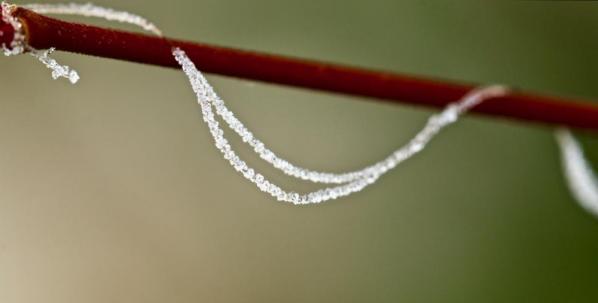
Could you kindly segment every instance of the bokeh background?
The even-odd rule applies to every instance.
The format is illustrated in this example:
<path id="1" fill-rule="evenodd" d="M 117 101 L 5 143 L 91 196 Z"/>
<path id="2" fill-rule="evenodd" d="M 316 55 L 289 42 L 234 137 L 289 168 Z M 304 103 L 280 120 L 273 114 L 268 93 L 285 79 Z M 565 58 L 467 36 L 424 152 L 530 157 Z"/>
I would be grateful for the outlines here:
<path id="1" fill-rule="evenodd" d="M 598 300 L 598 220 L 582 210 L 570 196 L 564 183 L 552 128 L 472 115 L 440 135 L 424 152 L 381 179 L 379 183 L 351 197 L 317 206 L 295 207 L 273 201 L 234 172 L 214 148 L 189 85 L 180 71 L 68 54 L 56 54 L 60 61 L 76 68 L 83 78 L 77 85 L 51 80 L 49 71 L 29 56 L 0 58 L 0 301 L 4 303 L 47 302 L 566 302 L 594 302 Z M 158 23 L 169 36 L 242 48 L 441 78 L 482 83 L 503 83 L 527 90 L 598 100 L 598 4 L 589 2 L 370 1 L 284 1 L 276 0 L 126 1 L 104 0 L 95 3 L 139 13 Z M 370 100 L 213 76 L 208 77 L 238 116 L 278 153 L 307 167 L 339 171 L 357 168 L 384 157 L 411 137 L 422 125 L 432 109 L 382 104 Z M 282 176 L 263 164 L 246 149 L 241 147 L 249 161 L 279 183 L 305 191 L 315 187 Z M 592 162 L 598 163 L 598 137 L 578 134 Z"/>

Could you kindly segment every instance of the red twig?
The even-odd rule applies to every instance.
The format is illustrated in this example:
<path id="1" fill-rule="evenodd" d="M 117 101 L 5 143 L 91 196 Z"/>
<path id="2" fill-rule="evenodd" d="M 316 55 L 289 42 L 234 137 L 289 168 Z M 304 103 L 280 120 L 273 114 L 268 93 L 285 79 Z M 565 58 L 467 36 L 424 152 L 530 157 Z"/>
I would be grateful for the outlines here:
<path id="1" fill-rule="evenodd" d="M 12 40 L 13 40 L 14 36 L 14 31 L 11 25 L 4 23 L 0 18 L 0 45 L 4 44 L 5 45 L 9 45 Z M 1 9 L 0 7 L 0 11 L 1 13 Z"/>
<path id="2" fill-rule="evenodd" d="M 181 47 L 202 71 L 229 76 L 306 88 L 377 98 L 385 102 L 404 103 L 441 107 L 458 99 L 475 86 L 357 68 L 233 49 L 197 43 L 150 36 L 61 21 L 34 13 L 20 7 L 15 14 L 23 24 L 28 44 L 35 48 L 42 49 L 53 47 L 59 50 L 168 67 L 179 67 L 171 53 L 172 45 Z M 472 110 L 487 115 L 508 117 L 526 121 L 560 125 L 598 131 L 598 105 L 564 98 L 542 96 L 533 94 L 514 93 L 508 96 L 491 99 Z M 0 24 L 0 42 L 10 41 L 10 27 Z"/>

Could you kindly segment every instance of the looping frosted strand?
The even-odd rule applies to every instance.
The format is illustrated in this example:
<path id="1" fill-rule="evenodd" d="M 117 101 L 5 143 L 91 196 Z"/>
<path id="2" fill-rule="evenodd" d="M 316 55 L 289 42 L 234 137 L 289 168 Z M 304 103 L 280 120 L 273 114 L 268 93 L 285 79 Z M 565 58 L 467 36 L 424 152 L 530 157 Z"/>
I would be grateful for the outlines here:
<path id="1" fill-rule="evenodd" d="M 336 173 L 315 171 L 297 166 L 282 158 L 266 147 L 264 143 L 254 136 L 234 114 L 226 106 L 223 100 L 216 94 L 214 90 L 204 77 L 200 75 L 197 80 L 204 91 L 205 99 L 216 109 L 216 113 L 226 122 L 229 127 L 242 138 L 243 142 L 247 143 L 261 158 L 286 174 L 301 179 L 316 183 L 333 184 L 342 184 L 365 178 L 369 176 L 386 172 L 414 154 L 422 150 L 425 145 L 441 128 L 456 121 L 460 114 L 487 98 L 506 94 L 506 89 L 501 86 L 493 86 L 470 92 L 464 99 L 463 103 L 453 105 L 443 112 L 430 118 L 425 128 L 410 142 L 390 155 L 384 160 L 360 170 L 343 173 Z M 135 25 L 152 32 L 157 35 L 161 35 L 161 31 L 152 23 L 144 18 L 130 13 L 96 6 L 89 4 L 72 4 L 32 4 L 24 6 L 39 13 L 79 15 L 97 17 Z"/>
<path id="2" fill-rule="evenodd" d="M 320 190 L 307 194 L 301 195 L 295 192 L 289 192 L 282 189 L 268 180 L 262 175 L 256 172 L 237 156 L 226 139 L 223 136 L 223 132 L 215 118 L 213 113 L 211 103 L 206 99 L 207 95 L 204 89 L 204 84 L 205 80 L 193 63 L 181 49 L 175 47 L 173 54 L 187 76 L 197 97 L 202 110 L 203 118 L 207 124 L 210 132 L 214 139 L 215 145 L 236 171 L 240 173 L 247 179 L 254 184 L 261 190 L 269 194 L 279 200 L 292 203 L 296 205 L 305 204 L 318 203 L 345 196 L 358 191 L 373 183 L 378 179 L 379 175 L 374 175 L 351 182 L 347 184 Z"/>
<path id="3" fill-rule="evenodd" d="M 233 167 L 237 171 L 263 191 L 268 193 L 279 200 L 299 204 L 318 203 L 345 196 L 358 191 L 373 183 L 382 175 L 394 167 L 400 162 L 410 157 L 423 149 L 428 142 L 444 127 L 455 122 L 460 114 L 487 98 L 503 94 L 507 91 L 503 86 L 492 86 L 475 90 L 465 96 L 460 102 L 451 104 L 440 114 L 432 116 L 424 128 L 405 146 L 386 159 L 361 171 L 346 174 L 350 179 L 346 184 L 328 188 L 303 195 L 297 193 L 284 191 L 276 185 L 264 178 L 261 174 L 257 173 L 238 157 L 224 137 L 224 133 L 215 118 L 212 109 L 212 105 L 217 107 L 223 104 L 222 100 L 218 98 L 205 78 L 188 57 L 180 48 L 173 48 L 173 54 L 187 76 L 197 97 L 199 103 L 202 109 L 203 119 L 207 124 L 216 146 Z"/>
<path id="4" fill-rule="evenodd" d="M 377 163 L 360 170 L 343 173 L 319 172 L 296 166 L 286 160 L 279 157 L 270 150 L 243 125 L 225 105 L 223 100 L 219 98 L 207 81 L 203 77 L 198 79 L 205 91 L 205 96 L 214 106 L 218 115 L 226 122 L 231 129 L 241 137 L 243 141 L 250 145 L 261 158 L 286 174 L 301 179 L 317 183 L 338 184 L 349 182 L 392 169 L 401 162 L 420 151 L 431 138 L 442 128 L 455 122 L 459 115 L 486 99 L 504 95 L 508 90 L 503 86 L 495 85 L 474 90 L 466 95 L 462 102 L 451 105 L 441 113 L 431 117 L 425 127 L 406 145 L 396 151 L 385 159 Z"/>
<path id="5" fill-rule="evenodd" d="M 384 173 L 421 150 L 438 131 L 444 127 L 455 122 L 462 113 L 486 99 L 504 95 L 508 92 L 507 88 L 497 85 L 476 89 L 466 95 L 461 102 L 449 105 L 444 111 L 431 117 L 425 127 L 407 144 L 394 152 L 385 159 L 377 163 L 360 170 L 343 173 L 319 172 L 296 166 L 288 161 L 279 157 L 269 149 L 247 129 L 241 121 L 236 118 L 233 112 L 228 109 L 221 98 L 217 95 L 212 87 L 200 73 L 193 78 L 202 92 L 203 98 L 214 106 L 218 115 L 228 124 L 229 128 L 239 135 L 245 143 L 249 144 L 261 158 L 286 174 L 304 180 L 311 181 L 315 183 L 334 184 L 341 184 L 364 178 L 371 175 Z"/>
<path id="6" fill-rule="evenodd" d="M 585 158 L 581 147 L 575 138 L 568 129 L 558 129 L 555 133 L 556 139 L 561 151 L 562 164 L 564 173 L 571 192 L 582 207 L 594 215 L 598 217 L 598 178 L 592 170 L 589 164 Z"/>
<path id="7" fill-rule="evenodd" d="M 407 144 L 382 161 L 361 170 L 339 174 L 313 171 L 296 166 L 274 154 L 243 125 L 225 105 L 223 100 L 219 98 L 211 86 L 183 51 L 175 47 L 173 54 L 188 77 L 197 96 L 204 118 L 215 141 L 215 145 L 234 168 L 263 191 L 268 193 L 279 200 L 299 204 L 317 203 L 345 196 L 358 191 L 373 183 L 382 175 L 400 163 L 422 150 L 426 145 L 441 129 L 457 120 L 460 114 L 487 98 L 505 94 L 507 89 L 498 85 L 472 91 L 461 102 L 449 105 L 444 111 L 431 117 L 423 129 Z M 288 175 L 313 182 L 342 184 L 303 195 L 293 192 L 288 192 L 271 183 L 241 160 L 231 148 L 214 116 L 213 107 L 218 115 L 263 159 Z M 161 31 L 145 18 L 129 13 L 96 6 L 89 4 L 31 4 L 26 7 L 39 13 L 79 15 L 106 19 L 136 25 L 157 35 L 161 35 Z M 52 50 L 34 53 L 41 61 L 54 70 L 53 77 L 67 77 L 72 81 L 79 77 L 67 67 L 61 66 L 47 56 Z"/>
<path id="8" fill-rule="evenodd" d="M 378 180 L 380 176 L 397 166 L 401 162 L 420 152 L 435 135 L 445 127 L 457 121 L 460 115 L 486 99 L 507 94 L 507 89 L 501 86 L 491 86 L 474 90 L 469 93 L 458 102 L 451 104 L 440 113 L 430 117 L 423 129 L 405 145 L 380 162 L 360 170 L 344 173 L 319 172 L 299 167 L 279 157 L 270 150 L 245 127 L 226 106 L 203 76 L 182 50 L 175 48 L 173 54 L 187 75 L 200 104 L 204 120 L 207 124 L 216 146 L 233 167 L 261 190 L 280 200 L 297 204 L 317 203 L 345 196 L 359 191 Z M 256 172 L 237 156 L 223 135 L 224 133 L 215 118 L 213 108 L 232 130 L 264 160 L 290 176 L 318 183 L 341 184 L 333 187 L 326 188 L 304 195 L 285 191 Z M 557 140 L 561 148 L 564 168 L 570 188 L 583 207 L 598 216 L 598 181 L 584 158 L 580 147 L 568 130 L 558 130 Z M 88 4 L 71 4 L 32 4 L 23 6 L 38 13 L 79 15 L 90 17 L 97 17 L 113 21 L 132 24 L 160 36 L 162 32 L 152 23 L 138 15 Z M 12 16 L 15 6 L 2 1 L 3 21 L 12 25 L 15 30 L 15 37 L 10 45 L 2 45 L 5 55 L 16 55 L 28 51 L 53 70 L 52 78 L 65 77 L 74 83 L 79 76 L 67 66 L 62 66 L 47 56 L 54 50 L 38 51 L 26 46 L 21 24 Z"/>
<path id="9" fill-rule="evenodd" d="M 85 4 L 69 3 L 64 4 L 28 4 L 21 6 L 41 14 L 51 14 L 74 15 L 89 17 L 103 18 L 109 21 L 113 21 L 135 25 L 145 30 L 161 36 L 162 32 L 151 22 L 141 16 L 124 11 L 120 11 L 108 8 L 97 6 L 90 3 Z"/>

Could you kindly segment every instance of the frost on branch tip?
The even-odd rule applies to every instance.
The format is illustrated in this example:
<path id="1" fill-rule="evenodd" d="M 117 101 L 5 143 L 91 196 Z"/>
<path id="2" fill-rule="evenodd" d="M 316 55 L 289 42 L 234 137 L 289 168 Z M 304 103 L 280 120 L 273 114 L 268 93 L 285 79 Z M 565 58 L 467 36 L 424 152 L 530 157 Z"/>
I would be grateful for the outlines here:
<path id="1" fill-rule="evenodd" d="M 1 46 L 5 56 L 11 56 L 20 54 L 24 52 L 25 48 L 25 39 L 22 28 L 22 24 L 18 20 L 13 14 L 17 6 L 3 1 L 0 5 L 1 11 L 1 23 L 3 26 L 8 28 L 13 27 L 10 31 L 11 36 L 11 40 L 8 44 L 3 42 Z"/>
<path id="2" fill-rule="evenodd" d="M 131 24 L 138 26 L 159 36 L 162 35 L 161 31 L 152 23 L 146 19 L 140 16 L 123 11 L 119 11 L 108 8 L 101 7 L 90 4 L 82 4 L 70 3 L 68 4 L 34 4 L 24 5 L 23 7 L 31 10 L 37 13 L 44 14 L 81 15 L 81 16 L 102 18 L 108 20 Z M 74 85 L 80 78 L 77 72 L 68 66 L 60 64 L 48 56 L 54 51 L 54 47 L 47 50 L 36 50 L 30 47 L 25 47 L 29 52 L 47 67 L 52 70 L 52 79 L 64 78 L 68 79 Z"/>
<path id="3" fill-rule="evenodd" d="M 80 78 L 76 71 L 65 65 L 60 64 L 49 56 L 54 50 L 54 48 L 46 50 L 37 50 L 25 44 L 25 36 L 23 32 L 23 26 L 13 14 L 17 7 L 18 6 L 5 2 L 1 2 L 1 13 L 2 25 L 12 27 L 12 40 L 7 46 L 5 42 L 1 44 L 4 54 L 7 56 L 19 55 L 27 51 L 41 62 L 47 67 L 52 70 L 52 79 L 64 78 L 68 79 L 74 85 Z"/>

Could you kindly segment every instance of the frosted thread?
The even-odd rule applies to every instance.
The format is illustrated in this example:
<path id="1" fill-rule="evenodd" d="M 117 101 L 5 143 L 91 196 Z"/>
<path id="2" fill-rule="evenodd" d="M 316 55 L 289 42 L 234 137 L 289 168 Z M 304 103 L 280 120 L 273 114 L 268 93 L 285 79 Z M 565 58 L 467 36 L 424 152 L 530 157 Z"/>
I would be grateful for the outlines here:
<path id="1" fill-rule="evenodd" d="M 239 158 L 223 135 L 223 132 L 213 114 L 210 99 L 215 95 L 211 87 L 203 75 L 181 49 L 176 48 L 172 51 L 177 61 L 182 67 L 189 80 L 201 107 L 204 120 L 207 124 L 216 146 L 233 167 L 237 171 L 263 191 L 268 193 L 279 200 L 296 204 L 305 204 L 318 203 L 345 196 L 361 190 L 367 186 L 372 184 L 381 176 L 397 165 L 400 161 L 408 158 L 421 151 L 426 145 L 441 129 L 457 120 L 459 115 L 486 98 L 505 93 L 505 89 L 500 86 L 493 86 L 477 89 L 467 95 L 459 102 L 451 104 L 440 114 L 432 116 L 424 128 L 404 147 L 400 149 L 388 159 L 381 161 L 382 165 L 375 165 L 364 169 L 367 174 L 346 184 L 328 188 L 302 195 L 292 192 L 288 192 L 267 180 L 260 174 L 258 174 L 243 161 Z"/>
<path id="2" fill-rule="evenodd" d="M 264 191 L 275 197 L 279 200 L 299 204 L 316 203 L 348 195 L 361 189 L 373 183 L 382 175 L 402 161 L 421 151 L 433 136 L 437 134 L 441 129 L 457 120 L 459 115 L 486 98 L 506 94 L 506 89 L 499 86 L 493 86 L 478 90 L 466 95 L 462 101 L 448 106 L 442 113 L 432 116 L 424 128 L 406 145 L 384 160 L 358 171 L 342 174 L 337 174 L 311 171 L 296 166 L 283 159 L 279 158 L 252 135 L 224 104 L 207 81 L 183 51 L 175 47 L 173 54 L 182 67 L 189 79 L 198 97 L 204 119 L 207 123 L 217 147 L 236 170 Z M 344 184 L 303 195 L 297 193 L 284 191 L 247 166 L 232 150 L 213 114 L 212 107 L 216 108 L 217 114 L 221 116 L 229 126 L 265 160 L 275 167 L 292 176 L 315 182 Z M 39 13 L 70 14 L 97 17 L 137 25 L 158 35 L 162 34 L 153 24 L 142 17 L 125 12 L 121 12 L 88 4 L 53 4 L 43 5 L 38 4 L 26 6 Z"/>
<path id="3" fill-rule="evenodd" d="M 227 123 L 228 127 L 240 136 L 244 142 L 251 146 L 254 152 L 267 162 L 277 169 L 291 176 L 316 183 L 333 184 L 342 184 L 364 178 L 374 174 L 384 173 L 421 150 L 426 143 L 442 128 L 447 125 L 455 122 L 459 115 L 485 99 L 506 94 L 508 90 L 501 86 L 493 86 L 482 89 L 474 90 L 465 96 L 462 103 L 451 105 L 443 112 L 430 118 L 425 129 L 406 145 L 396 151 L 383 160 L 360 170 L 342 173 L 319 172 L 297 166 L 278 156 L 264 145 L 264 143 L 253 135 L 225 104 L 222 100 L 203 76 L 198 78 L 206 92 L 205 97 L 216 110 L 217 114 Z M 33 4 L 24 6 L 40 13 L 65 14 L 92 16 L 132 24 L 151 31 L 157 35 L 161 35 L 160 31 L 154 24 L 142 17 L 125 12 L 118 11 L 89 4 L 74 4 Z"/>
<path id="4" fill-rule="evenodd" d="M 243 125 L 226 106 L 200 72 L 182 50 L 174 47 L 173 54 L 182 67 L 189 80 L 201 106 L 204 120 L 207 124 L 217 147 L 234 168 L 259 188 L 280 200 L 297 204 L 317 203 L 351 194 L 358 191 L 375 182 L 380 176 L 423 149 L 432 138 L 443 128 L 457 121 L 459 116 L 486 99 L 507 94 L 506 88 L 497 85 L 476 89 L 469 93 L 458 102 L 451 104 L 440 113 L 432 116 L 421 131 L 405 145 L 380 162 L 357 171 L 341 173 L 318 172 L 296 166 L 272 152 Z M 304 195 L 285 191 L 265 179 L 261 174 L 257 173 L 235 154 L 224 137 L 223 132 L 215 118 L 213 109 L 244 142 L 250 145 L 261 158 L 288 175 L 317 183 L 342 184 L 338 186 L 327 188 Z M 595 214 L 598 214 L 598 194 L 596 178 L 584 159 L 580 147 L 569 133 L 561 130 L 557 136 L 563 155 L 563 164 L 571 189 L 576 197 L 584 207 Z M 130 13 L 97 6 L 90 4 L 72 4 L 32 4 L 24 6 L 39 13 L 77 15 L 103 18 L 109 20 L 136 25 L 161 37 L 161 32 L 155 25 L 144 18 Z M 67 67 L 61 66 L 47 56 L 53 49 L 36 54 L 37 58 L 54 69 L 53 78 L 65 76 L 72 81 L 76 78 Z M 7 22 L 7 16 L 3 15 L 3 19 Z M 3 8 L 7 5 L 3 2 Z"/>
<path id="5" fill-rule="evenodd" d="M 141 16 L 124 11 L 120 11 L 108 8 L 97 6 L 90 3 L 84 4 L 67 3 L 63 4 L 31 4 L 21 5 L 25 8 L 41 14 L 50 14 L 73 15 L 88 17 L 93 17 L 105 19 L 109 21 L 113 21 L 135 25 L 145 30 L 161 36 L 162 32 L 151 22 Z"/>
<path id="6" fill-rule="evenodd" d="M 383 160 L 360 170 L 342 173 L 319 172 L 296 166 L 288 161 L 279 157 L 269 149 L 246 128 L 225 105 L 223 100 L 216 94 L 205 78 L 201 77 L 197 79 L 202 83 L 202 88 L 205 92 L 205 97 L 216 109 L 217 114 L 227 123 L 230 128 L 242 138 L 243 142 L 248 143 L 261 158 L 286 174 L 301 179 L 317 183 L 340 184 L 366 177 L 374 173 L 391 169 L 415 153 L 419 152 L 428 141 L 444 127 L 455 122 L 461 114 L 483 101 L 490 98 L 501 96 L 507 94 L 507 90 L 504 86 L 495 85 L 476 89 L 467 94 L 460 102 L 449 105 L 444 111 L 430 118 L 425 128 L 406 145 L 398 149 Z"/>
<path id="7" fill-rule="evenodd" d="M 424 137 L 417 141 L 413 141 L 407 146 L 397 151 L 378 163 L 358 171 L 337 174 L 333 173 L 315 171 L 296 166 L 286 160 L 279 157 L 269 149 L 246 128 L 233 114 L 216 94 L 206 80 L 204 87 L 208 90 L 210 103 L 216 108 L 217 114 L 222 117 L 229 127 L 242 138 L 244 142 L 250 145 L 261 158 L 286 174 L 301 179 L 319 183 L 340 184 L 349 182 L 366 177 L 377 171 L 392 168 L 410 156 L 412 150 L 417 150 L 420 143 L 426 141 Z M 114 20 L 139 26 L 156 34 L 161 35 L 160 31 L 154 24 L 142 17 L 129 13 L 96 6 L 89 4 L 32 4 L 24 6 L 39 13 L 80 15 L 97 17 L 109 20 Z M 468 104 L 461 106 L 468 108 L 478 103 L 480 97 L 488 98 L 480 94 L 473 93 Z M 493 89 L 488 89 L 486 93 L 492 93 L 497 95 L 504 94 L 504 88 L 497 87 Z M 439 123 L 447 119 L 451 121 L 452 111 L 450 115 L 438 116 Z M 434 125 L 430 125 L 429 132 L 434 133 L 433 129 Z"/>
<path id="8" fill-rule="evenodd" d="M 589 212 L 598 217 L 598 179 L 590 166 L 583 153 L 581 146 L 568 129 L 563 128 L 555 131 L 555 134 L 561 153 L 562 166 L 567 183 L 571 192 L 581 206 Z"/>

